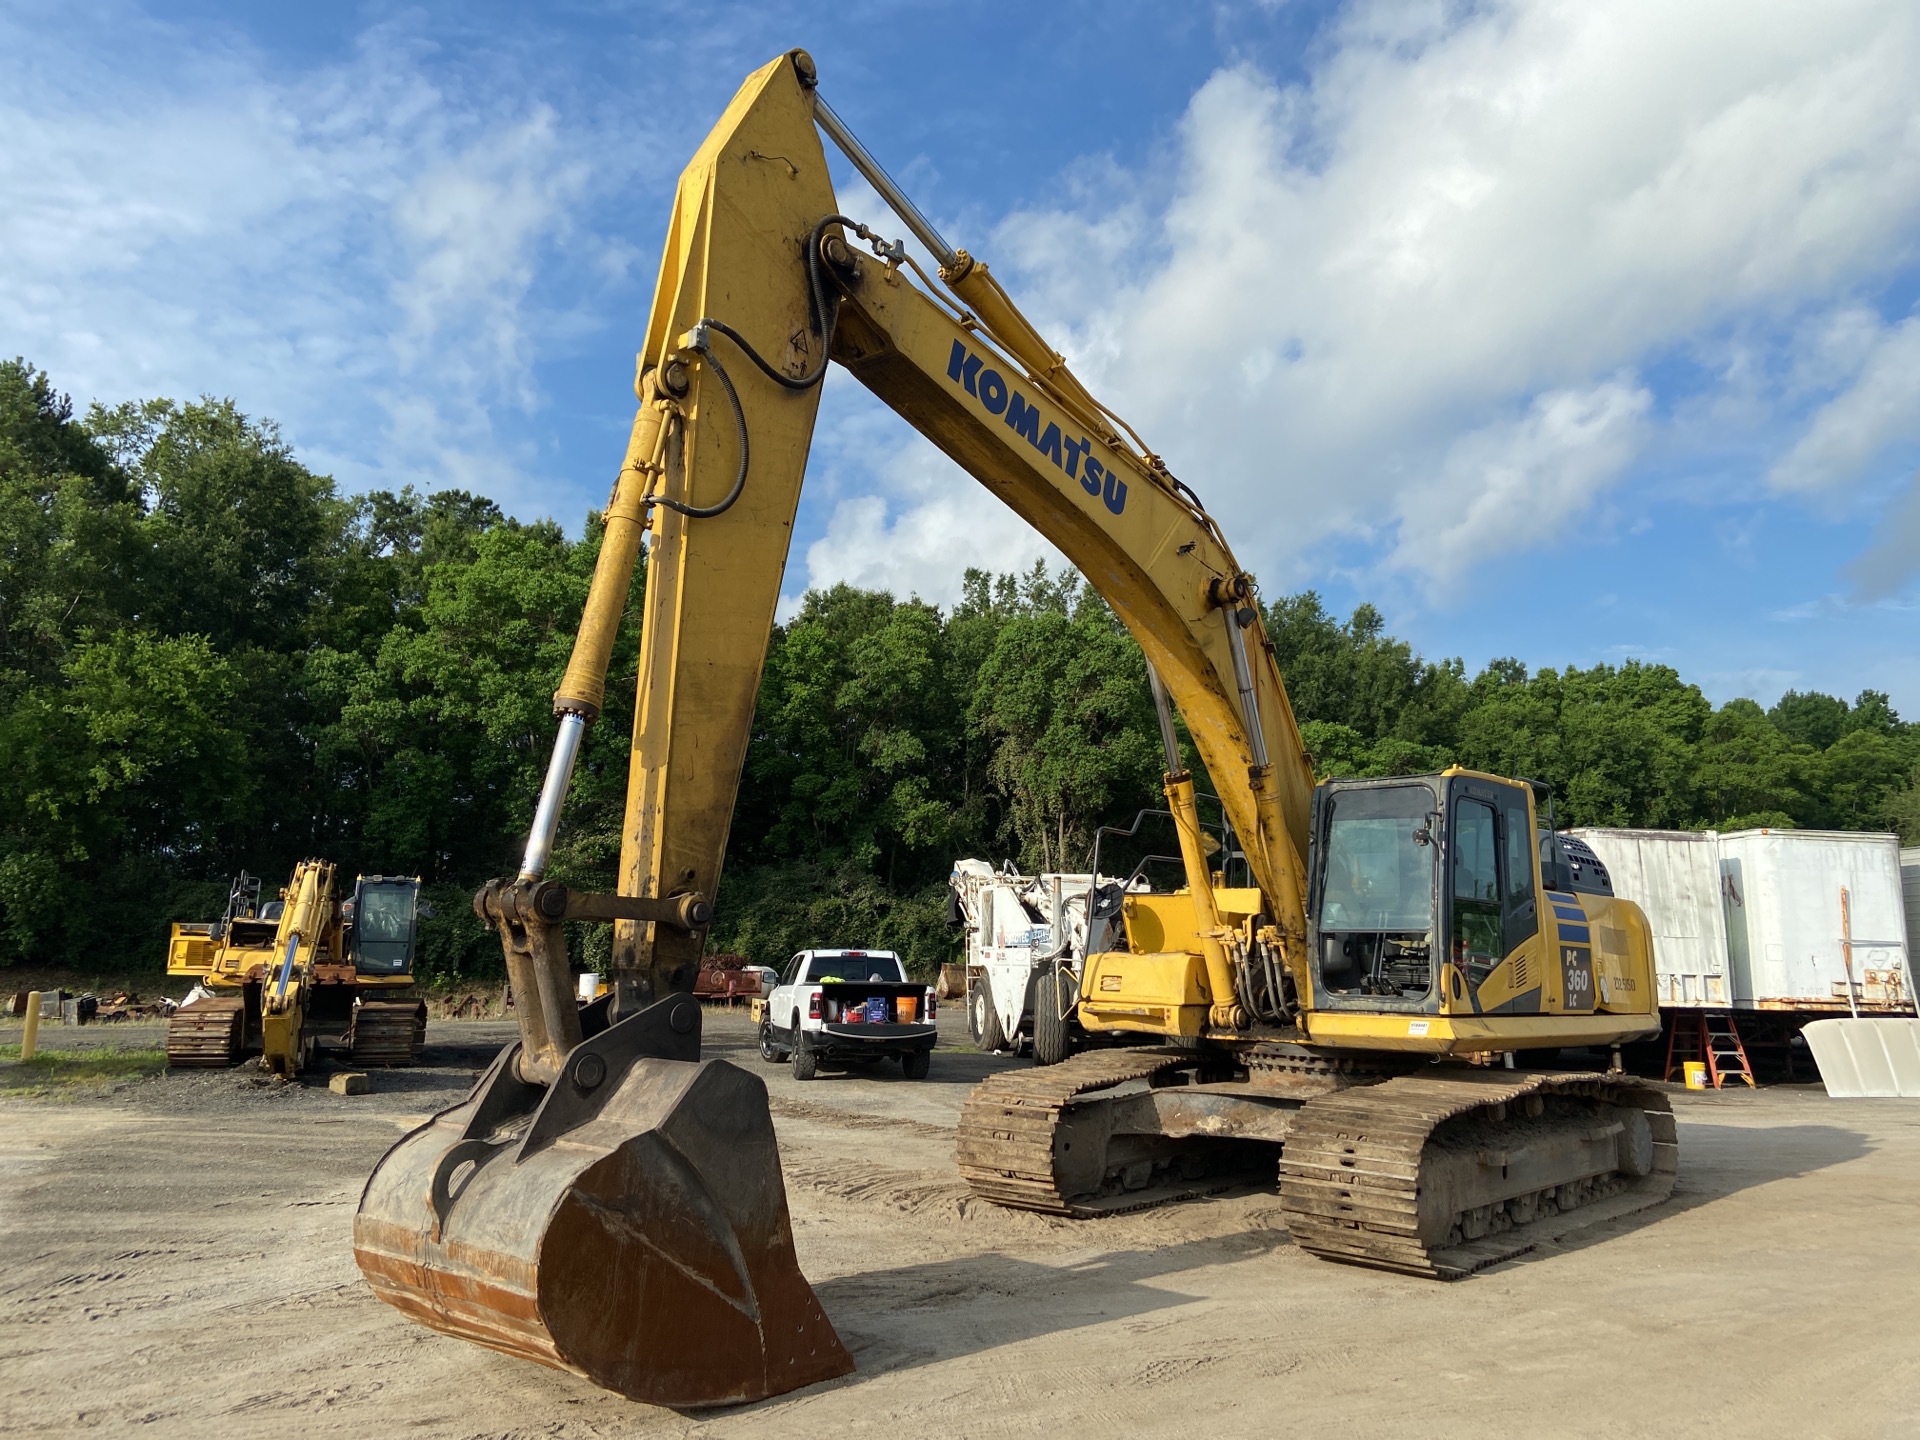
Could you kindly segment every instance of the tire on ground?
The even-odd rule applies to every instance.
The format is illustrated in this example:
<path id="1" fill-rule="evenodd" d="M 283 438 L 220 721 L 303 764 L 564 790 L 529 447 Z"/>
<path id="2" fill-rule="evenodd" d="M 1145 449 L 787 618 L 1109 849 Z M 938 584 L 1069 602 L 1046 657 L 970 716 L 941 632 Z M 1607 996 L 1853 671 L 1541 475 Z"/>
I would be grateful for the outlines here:
<path id="1" fill-rule="evenodd" d="M 977 1050 L 989 1053 L 1005 1048 L 1006 1038 L 984 979 L 970 982 L 968 992 L 968 1023 L 970 1036 Z"/>
<path id="2" fill-rule="evenodd" d="M 1069 1020 L 1076 999 L 1075 980 L 1070 970 L 1063 967 L 1049 967 L 1037 977 L 1035 987 L 1032 1049 L 1035 1063 L 1042 1066 L 1058 1064 L 1070 1057 L 1072 1047 Z"/>
<path id="3" fill-rule="evenodd" d="M 771 1020 L 763 1020 L 760 1035 L 760 1050 L 762 1061 L 771 1064 L 785 1063 L 789 1058 L 789 1053 L 773 1041 Z"/>
<path id="4" fill-rule="evenodd" d="M 904 1077 L 911 1080 L 918 1080 L 926 1078 L 930 1070 L 931 1052 L 926 1049 L 906 1053 L 901 1056 L 901 1064 Z"/>
<path id="5" fill-rule="evenodd" d="M 797 1081 L 809 1081 L 815 1078 L 817 1071 L 817 1057 L 803 1033 L 796 1037 L 796 1043 L 791 1056 L 792 1074 Z"/>

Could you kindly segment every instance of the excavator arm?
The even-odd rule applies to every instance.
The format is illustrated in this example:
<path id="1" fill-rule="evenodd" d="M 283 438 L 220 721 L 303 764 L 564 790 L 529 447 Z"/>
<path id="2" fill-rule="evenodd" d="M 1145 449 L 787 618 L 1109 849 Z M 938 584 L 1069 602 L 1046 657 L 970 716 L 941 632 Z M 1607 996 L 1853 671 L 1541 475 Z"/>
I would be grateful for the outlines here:
<path id="1" fill-rule="evenodd" d="M 826 363 L 834 359 L 1060 549 L 1128 626 L 1184 718 L 1282 937 L 1297 964 L 1312 776 L 1248 578 L 1198 499 L 1095 400 L 1014 306 L 983 263 L 947 246 L 814 91 L 811 61 L 796 51 L 752 75 L 682 177 L 637 378 L 640 408 L 606 515 L 606 536 L 576 650 L 555 700 L 563 734 L 523 876 L 539 877 L 579 732 L 598 712 L 611 648 L 644 534 L 650 536 L 638 695 L 618 892 L 632 897 L 714 896 Z M 616 1016 L 691 986 L 705 930 L 618 921 L 612 963 Z M 903 251 L 837 214 L 817 124 L 835 138 L 934 250 L 949 296 L 911 282 Z M 1185 769 L 1170 748 L 1169 773 Z"/>

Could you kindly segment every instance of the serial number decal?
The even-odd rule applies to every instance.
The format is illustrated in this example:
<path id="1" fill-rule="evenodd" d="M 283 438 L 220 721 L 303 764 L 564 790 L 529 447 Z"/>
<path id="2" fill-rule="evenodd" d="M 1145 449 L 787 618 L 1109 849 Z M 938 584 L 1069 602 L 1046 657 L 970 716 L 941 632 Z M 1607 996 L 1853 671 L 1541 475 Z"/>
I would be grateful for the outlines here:
<path id="1" fill-rule="evenodd" d="M 1094 442 L 1083 436 L 1077 439 L 1066 437 L 1058 424 L 1050 421 L 1042 428 L 1040 410 L 960 340 L 953 341 L 947 373 L 950 379 L 978 401 L 991 415 L 1003 417 L 1004 423 L 1070 478 L 1078 480 L 1088 495 L 1100 498 L 1108 510 L 1117 516 L 1124 512 L 1127 496 L 1127 482 L 1091 453 Z"/>
<path id="2" fill-rule="evenodd" d="M 1408 1036 L 1413 1037 L 1425 1036 L 1429 1029 L 1429 1022 L 1425 1020 L 1415 1020 L 1408 1023 Z"/>

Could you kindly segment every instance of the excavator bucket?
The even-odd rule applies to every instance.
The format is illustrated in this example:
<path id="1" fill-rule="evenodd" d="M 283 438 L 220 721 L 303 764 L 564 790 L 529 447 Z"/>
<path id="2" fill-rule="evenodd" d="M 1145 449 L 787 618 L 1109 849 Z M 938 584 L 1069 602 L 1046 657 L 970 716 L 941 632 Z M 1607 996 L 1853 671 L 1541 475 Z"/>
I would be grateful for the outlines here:
<path id="1" fill-rule="evenodd" d="M 725 1060 L 698 1060 L 700 1010 L 692 998 L 677 994 L 581 1042 L 552 1086 L 528 1085 L 516 1073 L 517 1044 L 504 1051 L 466 1100 L 405 1137 L 384 1157 L 365 1187 L 354 1227 L 355 1258 L 376 1293 L 412 1318 L 443 1332 L 574 1373 L 638 1401 L 685 1409 L 750 1402 L 850 1372 L 854 1366 L 799 1268 L 764 1083 Z"/>

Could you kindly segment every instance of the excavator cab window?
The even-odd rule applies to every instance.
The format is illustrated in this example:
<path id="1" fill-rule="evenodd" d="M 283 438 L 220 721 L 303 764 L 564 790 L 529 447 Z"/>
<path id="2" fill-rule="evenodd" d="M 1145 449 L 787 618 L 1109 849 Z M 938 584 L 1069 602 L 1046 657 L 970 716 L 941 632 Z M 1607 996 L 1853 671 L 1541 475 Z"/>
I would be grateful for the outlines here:
<path id="1" fill-rule="evenodd" d="M 1331 996 L 1384 997 L 1403 1002 L 1424 1000 L 1432 990 L 1432 943 L 1435 926 L 1435 884 L 1441 847 L 1435 841 L 1436 796 L 1428 782 L 1342 785 L 1335 781 L 1315 797 L 1319 852 L 1313 908 L 1321 993 Z"/>
<path id="2" fill-rule="evenodd" d="M 417 887 L 411 882 L 361 882 L 357 887 L 353 903 L 353 961 L 357 972 L 374 975 L 398 975 L 410 971 L 414 948 L 417 907 Z"/>
<path id="3" fill-rule="evenodd" d="M 1471 982 L 1478 984 L 1506 955 L 1502 931 L 1502 865 L 1494 806 L 1479 798 L 1460 798 L 1453 810 L 1452 856 L 1451 955 L 1466 968 Z"/>

